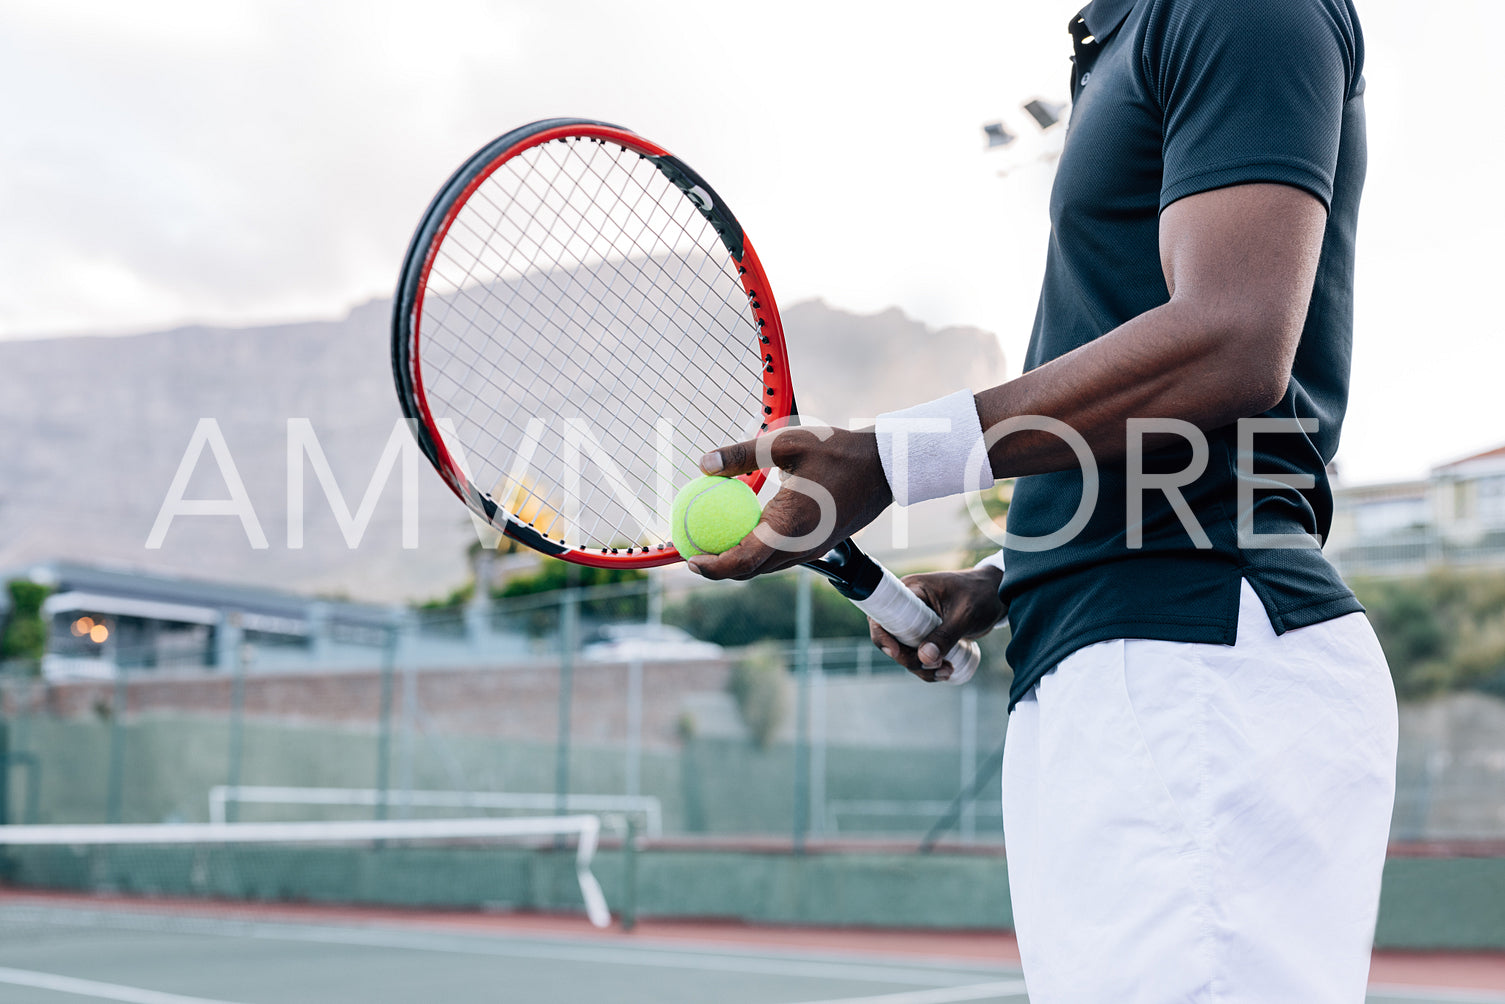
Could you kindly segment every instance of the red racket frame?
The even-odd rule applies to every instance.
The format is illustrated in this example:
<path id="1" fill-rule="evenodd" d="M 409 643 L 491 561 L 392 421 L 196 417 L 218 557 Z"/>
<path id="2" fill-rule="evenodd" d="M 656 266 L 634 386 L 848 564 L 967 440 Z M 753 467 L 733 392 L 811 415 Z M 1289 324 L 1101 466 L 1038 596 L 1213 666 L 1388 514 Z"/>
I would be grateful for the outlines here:
<path id="1" fill-rule="evenodd" d="M 444 238 L 471 195 L 502 165 L 525 151 L 549 142 L 584 138 L 613 144 L 649 158 L 669 179 L 689 177 L 713 196 L 718 226 L 756 321 L 763 366 L 761 432 L 783 424 L 796 412 L 782 323 L 772 289 L 757 253 L 720 198 L 698 175 L 666 150 L 624 128 L 587 120 L 551 120 L 516 129 L 479 151 L 456 172 L 430 206 L 411 244 L 394 304 L 394 366 L 399 395 L 421 447 L 454 493 L 499 531 L 535 549 L 577 564 L 611 568 L 640 568 L 664 565 L 683 559 L 671 543 L 631 548 L 580 548 L 550 539 L 504 510 L 469 482 L 448 450 L 434 420 L 423 383 L 420 357 L 422 309 L 430 274 Z M 760 471 L 742 477 L 755 492 L 763 486 L 768 472 Z M 686 195 L 686 200 L 709 219 L 711 215 Z"/>

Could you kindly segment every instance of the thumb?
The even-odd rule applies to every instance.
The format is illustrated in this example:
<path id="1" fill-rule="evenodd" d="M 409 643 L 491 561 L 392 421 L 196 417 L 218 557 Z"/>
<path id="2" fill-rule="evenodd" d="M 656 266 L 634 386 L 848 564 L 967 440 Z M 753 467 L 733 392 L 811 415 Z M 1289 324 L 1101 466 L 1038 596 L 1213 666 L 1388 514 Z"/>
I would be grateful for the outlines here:
<path id="1" fill-rule="evenodd" d="M 930 669 L 941 668 L 946 656 L 960 639 L 960 626 L 948 623 L 944 606 L 924 581 L 915 581 L 906 581 L 906 585 L 922 599 L 930 609 L 943 618 L 940 625 L 916 645 L 917 655 L 923 667 Z"/>
<path id="2" fill-rule="evenodd" d="M 929 672 L 933 681 L 959 685 L 967 683 L 974 675 L 979 665 L 980 655 L 974 643 L 966 640 L 953 630 L 939 630 L 921 642 L 919 657 L 923 670 Z M 962 652 L 955 651 L 958 645 L 962 646 Z"/>
<path id="3" fill-rule="evenodd" d="M 704 455 L 699 462 L 700 469 L 707 475 L 732 476 L 751 473 L 761 469 L 757 461 L 757 440 L 753 440 L 722 446 Z"/>
<path id="4" fill-rule="evenodd" d="M 916 650 L 922 666 L 929 669 L 936 669 L 941 667 L 947 655 L 960 640 L 960 636 L 955 630 L 943 625 L 922 640 Z"/>

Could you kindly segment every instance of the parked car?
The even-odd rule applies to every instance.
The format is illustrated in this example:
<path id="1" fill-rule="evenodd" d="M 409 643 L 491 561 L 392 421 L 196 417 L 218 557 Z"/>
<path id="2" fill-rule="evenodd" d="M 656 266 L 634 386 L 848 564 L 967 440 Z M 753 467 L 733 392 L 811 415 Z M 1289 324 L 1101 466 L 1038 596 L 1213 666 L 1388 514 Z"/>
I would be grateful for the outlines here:
<path id="1" fill-rule="evenodd" d="M 725 657 L 722 646 L 697 639 L 682 629 L 668 625 L 631 623 L 606 625 L 598 629 L 580 652 L 584 660 L 602 662 L 715 660 Z"/>

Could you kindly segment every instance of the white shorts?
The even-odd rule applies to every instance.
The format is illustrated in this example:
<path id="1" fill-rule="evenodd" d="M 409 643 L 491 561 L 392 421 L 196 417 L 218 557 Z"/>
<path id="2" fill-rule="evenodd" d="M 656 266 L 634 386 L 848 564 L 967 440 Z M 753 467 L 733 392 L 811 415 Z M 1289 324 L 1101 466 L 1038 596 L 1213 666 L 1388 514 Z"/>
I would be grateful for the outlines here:
<path id="1" fill-rule="evenodd" d="M 1011 898 L 1030 1004 L 1115 1004 L 1189 1002 L 1284 1004 L 1359 1004 L 1363 1001 L 1394 793 L 1397 735 L 1396 699 L 1386 663 L 1365 615 L 1356 613 L 1276 636 L 1256 595 L 1245 582 L 1235 647 L 1132 639 L 1101 642 L 1076 651 L 1043 678 L 1010 715 L 1003 772 L 1003 810 Z"/>

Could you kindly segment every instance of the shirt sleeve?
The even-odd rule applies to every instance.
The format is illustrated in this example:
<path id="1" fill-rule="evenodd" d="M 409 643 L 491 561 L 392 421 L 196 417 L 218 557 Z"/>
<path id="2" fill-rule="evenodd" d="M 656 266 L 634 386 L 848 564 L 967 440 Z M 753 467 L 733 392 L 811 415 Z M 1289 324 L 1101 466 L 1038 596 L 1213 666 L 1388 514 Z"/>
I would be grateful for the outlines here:
<path id="1" fill-rule="evenodd" d="M 1207 190 L 1251 182 L 1285 183 L 1309 191 L 1330 208 L 1345 101 L 1360 92 L 1362 55 L 1357 28 L 1346 0 L 1247 0 L 1235 3 L 1214 3 L 1203 0 L 1157 0 L 1146 21 L 1142 59 L 1149 93 L 1159 102 L 1163 125 L 1163 167 L 1160 210 L 1178 199 Z"/>

